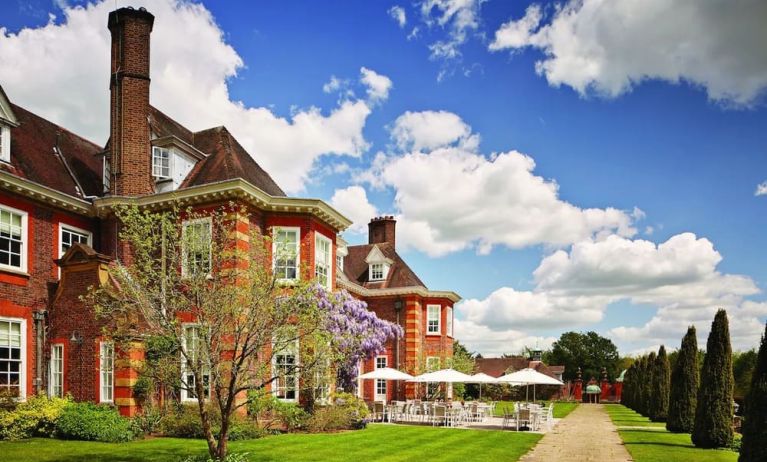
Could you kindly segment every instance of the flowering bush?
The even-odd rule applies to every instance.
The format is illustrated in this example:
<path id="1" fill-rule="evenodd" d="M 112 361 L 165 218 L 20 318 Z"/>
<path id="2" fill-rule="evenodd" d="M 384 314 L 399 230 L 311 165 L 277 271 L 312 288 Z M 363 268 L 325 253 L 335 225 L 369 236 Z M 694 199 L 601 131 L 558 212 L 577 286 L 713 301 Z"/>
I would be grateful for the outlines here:
<path id="1" fill-rule="evenodd" d="M 332 334 L 332 345 L 339 354 L 340 358 L 337 368 L 337 385 L 345 391 L 353 391 L 356 387 L 356 381 L 359 361 L 371 358 L 383 351 L 388 340 L 404 334 L 402 328 L 398 325 L 382 319 L 378 318 L 376 314 L 368 309 L 366 303 L 353 297 L 346 290 L 330 294 L 318 285 L 316 291 L 319 302 L 319 307 L 327 312 L 325 328 Z"/>

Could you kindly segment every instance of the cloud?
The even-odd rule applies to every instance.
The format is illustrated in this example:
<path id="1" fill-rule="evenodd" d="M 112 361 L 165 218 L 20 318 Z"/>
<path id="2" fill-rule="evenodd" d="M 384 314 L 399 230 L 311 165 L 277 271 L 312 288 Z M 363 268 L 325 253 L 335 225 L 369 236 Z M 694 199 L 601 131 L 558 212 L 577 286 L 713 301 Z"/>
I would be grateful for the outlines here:
<path id="1" fill-rule="evenodd" d="M 360 68 L 361 78 L 361 82 L 367 87 L 366 91 L 370 102 L 374 104 L 385 100 L 388 98 L 389 92 L 393 85 L 391 79 L 385 76 L 365 67 Z"/>
<path id="2" fill-rule="evenodd" d="M 367 225 L 372 218 L 379 216 L 376 207 L 369 202 L 365 189 L 360 186 L 351 186 L 344 189 L 337 189 L 331 199 L 330 204 L 348 218 L 353 221 L 353 225 L 348 230 L 353 233 L 362 234 L 367 232 Z"/>
<path id="3" fill-rule="evenodd" d="M 453 113 L 445 111 L 432 111 L 412 112 L 408 111 L 398 117 L 393 124 L 390 131 L 392 139 L 400 150 L 412 150 L 417 151 L 428 150 L 455 145 L 465 146 L 471 143 L 474 147 L 479 142 L 477 134 L 472 136 L 471 129 L 460 117 Z"/>
<path id="4" fill-rule="evenodd" d="M 534 175 L 535 163 L 531 157 L 516 151 L 494 154 L 488 158 L 478 152 L 479 137 L 456 115 L 444 112 L 425 112 L 421 113 L 405 113 L 396 120 L 391 129 L 392 139 L 398 148 L 408 150 L 402 154 L 378 154 L 370 170 L 360 178 L 376 187 L 389 187 L 395 192 L 395 204 L 399 213 L 399 240 L 402 249 L 415 248 L 434 257 L 473 247 L 481 254 L 487 253 L 496 245 L 517 248 L 539 245 L 564 246 L 603 233 L 630 236 L 636 233 L 630 214 L 613 208 L 580 208 L 560 199 L 557 182 Z"/>
<path id="5" fill-rule="evenodd" d="M 676 346 L 690 324 L 696 324 L 701 340 L 705 341 L 710 323 L 717 309 L 726 308 L 730 316 L 732 339 L 736 348 L 751 348 L 756 345 L 763 330 L 763 320 L 767 313 L 767 303 L 745 299 L 761 292 L 753 280 L 747 276 L 721 273 L 717 268 L 722 259 L 709 240 L 683 232 L 658 245 L 645 240 L 624 238 L 615 235 L 576 243 L 567 251 L 559 250 L 544 258 L 534 272 L 534 288 L 529 291 L 519 291 L 506 287 L 498 289 L 484 299 L 468 299 L 457 306 L 457 312 L 463 319 L 492 331 L 538 331 L 550 329 L 574 328 L 600 322 L 609 306 L 624 302 L 620 309 L 643 309 L 647 306 L 656 307 L 656 313 L 646 324 L 637 326 L 618 326 L 607 333 L 621 345 L 639 344 L 643 349 L 647 343 Z"/>
<path id="6" fill-rule="evenodd" d="M 391 18 L 396 21 L 400 28 L 404 28 L 407 23 L 407 19 L 405 10 L 402 6 L 395 5 L 390 8 L 387 12 Z"/>
<path id="7" fill-rule="evenodd" d="M 432 60 L 444 59 L 451 60 L 461 57 L 460 47 L 466 42 L 469 33 L 478 29 L 480 22 L 479 12 L 482 0 L 426 0 L 421 3 L 421 14 L 424 21 L 430 28 L 437 25 L 448 31 L 447 39 L 437 41 L 429 45 Z"/>
<path id="8" fill-rule="evenodd" d="M 755 196 L 760 196 L 767 195 L 767 181 L 764 182 L 758 185 L 755 191 Z"/>
<path id="9" fill-rule="evenodd" d="M 519 354 L 524 351 L 525 347 L 531 348 L 536 346 L 544 350 L 550 349 L 553 342 L 557 340 L 554 336 L 536 336 L 512 329 L 504 330 L 490 330 L 487 326 L 456 318 L 455 323 L 455 334 L 469 350 L 479 352 L 487 357 L 500 356 L 504 354 Z"/>
<path id="10" fill-rule="evenodd" d="M 165 0 L 161 1 L 135 0 L 134 7 L 145 6 L 155 15 L 151 52 L 152 104 L 191 129 L 199 130 L 224 124 L 287 192 L 294 193 L 302 191 L 315 162 L 323 155 L 358 157 L 369 148 L 362 131 L 373 107 L 367 101 L 345 98 L 328 112 L 315 107 L 297 108 L 290 117 L 280 117 L 266 107 L 251 107 L 230 97 L 227 83 L 244 65 L 241 57 L 225 40 L 224 33 L 204 6 L 186 1 Z M 58 24 L 52 20 L 42 27 L 24 29 L 15 34 L 0 28 L 0 80 L 11 100 L 99 143 L 105 143 L 108 133 L 109 33 L 105 25 L 108 13 L 114 6 L 110 0 L 81 7 L 65 7 L 63 20 Z"/>
<path id="11" fill-rule="evenodd" d="M 709 99 L 735 107 L 751 106 L 757 103 L 767 87 L 767 57 L 761 44 L 767 43 L 767 29 L 763 26 L 767 13 L 767 3 L 760 0 L 733 2 L 722 0 L 703 1 L 685 0 L 670 2 L 663 0 L 631 1 L 572 0 L 554 10 L 548 23 L 538 4 L 530 5 L 521 19 L 508 21 L 498 29 L 489 47 L 491 51 L 507 50 L 515 51 L 530 47 L 540 50 L 545 56 L 536 63 L 536 72 L 545 76 L 551 86 L 568 85 L 582 95 L 595 94 L 611 98 L 624 94 L 643 81 L 656 79 L 674 83 L 687 82 L 705 89 Z"/>

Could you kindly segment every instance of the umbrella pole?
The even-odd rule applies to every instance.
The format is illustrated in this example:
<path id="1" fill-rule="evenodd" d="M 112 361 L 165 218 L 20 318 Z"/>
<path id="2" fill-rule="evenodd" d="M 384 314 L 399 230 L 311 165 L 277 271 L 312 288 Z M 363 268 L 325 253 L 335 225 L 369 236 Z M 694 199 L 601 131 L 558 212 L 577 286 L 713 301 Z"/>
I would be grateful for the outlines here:
<path id="1" fill-rule="evenodd" d="M 524 385 L 526 386 L 526 402 L 529 402 L 529 384 Z"/>
<path id="2" fill-rule="evenodd" d="M 479 383 L 479 398 L 481 401 L 482 393 L 481 395 L 482 389 L 482 383 Z"/>
<path id="3" fill-rule="evenodd" d="M 536 400 L 536 392 L 535 394 L 536 388 L 536 384 L 533 384 L 533 402 L 537 401 Z"/>

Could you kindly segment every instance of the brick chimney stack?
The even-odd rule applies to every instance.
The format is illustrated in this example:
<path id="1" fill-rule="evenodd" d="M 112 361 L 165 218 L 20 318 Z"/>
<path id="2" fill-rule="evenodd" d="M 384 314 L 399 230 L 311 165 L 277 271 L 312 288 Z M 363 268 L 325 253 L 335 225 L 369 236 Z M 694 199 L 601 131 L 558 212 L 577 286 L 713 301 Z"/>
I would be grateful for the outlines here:
<path id="1" fill-rule="evenodd" d="M 369 231 L 369 244 L 390 243 L 395 247 L 396 239 L 396 221 L 393 216 L 384 216 L 373 218 L 368 225 Z"/>
<path id="2" fill-rule="evenodd" d="M 149 121 L 150 57 L 150 36 L 153 26 L 154 16 L 144 9 L 121 8 L 109 13 L 108 26 L 111 33 L 110 123 L 110 167 L 111 171 L 110 194 L 115 195 L 135 196 L 154 193 L 154 188 L 151 172 L 151 153 Z"/>

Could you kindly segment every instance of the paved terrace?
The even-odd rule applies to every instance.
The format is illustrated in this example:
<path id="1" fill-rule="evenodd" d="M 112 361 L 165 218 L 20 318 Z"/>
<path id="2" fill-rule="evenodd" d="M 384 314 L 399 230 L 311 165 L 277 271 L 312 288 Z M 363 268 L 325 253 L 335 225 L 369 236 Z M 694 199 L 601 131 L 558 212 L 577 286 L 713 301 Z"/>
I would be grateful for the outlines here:
<path id="1" fill-rule="evenodd" d="M 632 460 L 621 439 L 617 432 L 617 428 L 612 422 L 602 404 L 582 404 L 566 417 L 557 423 L 555 427 L 543 437 L 531 451 L 520 459 L 521 462 L 545 462 L 570 460 L 602 462 L 626 462 Z"/>

